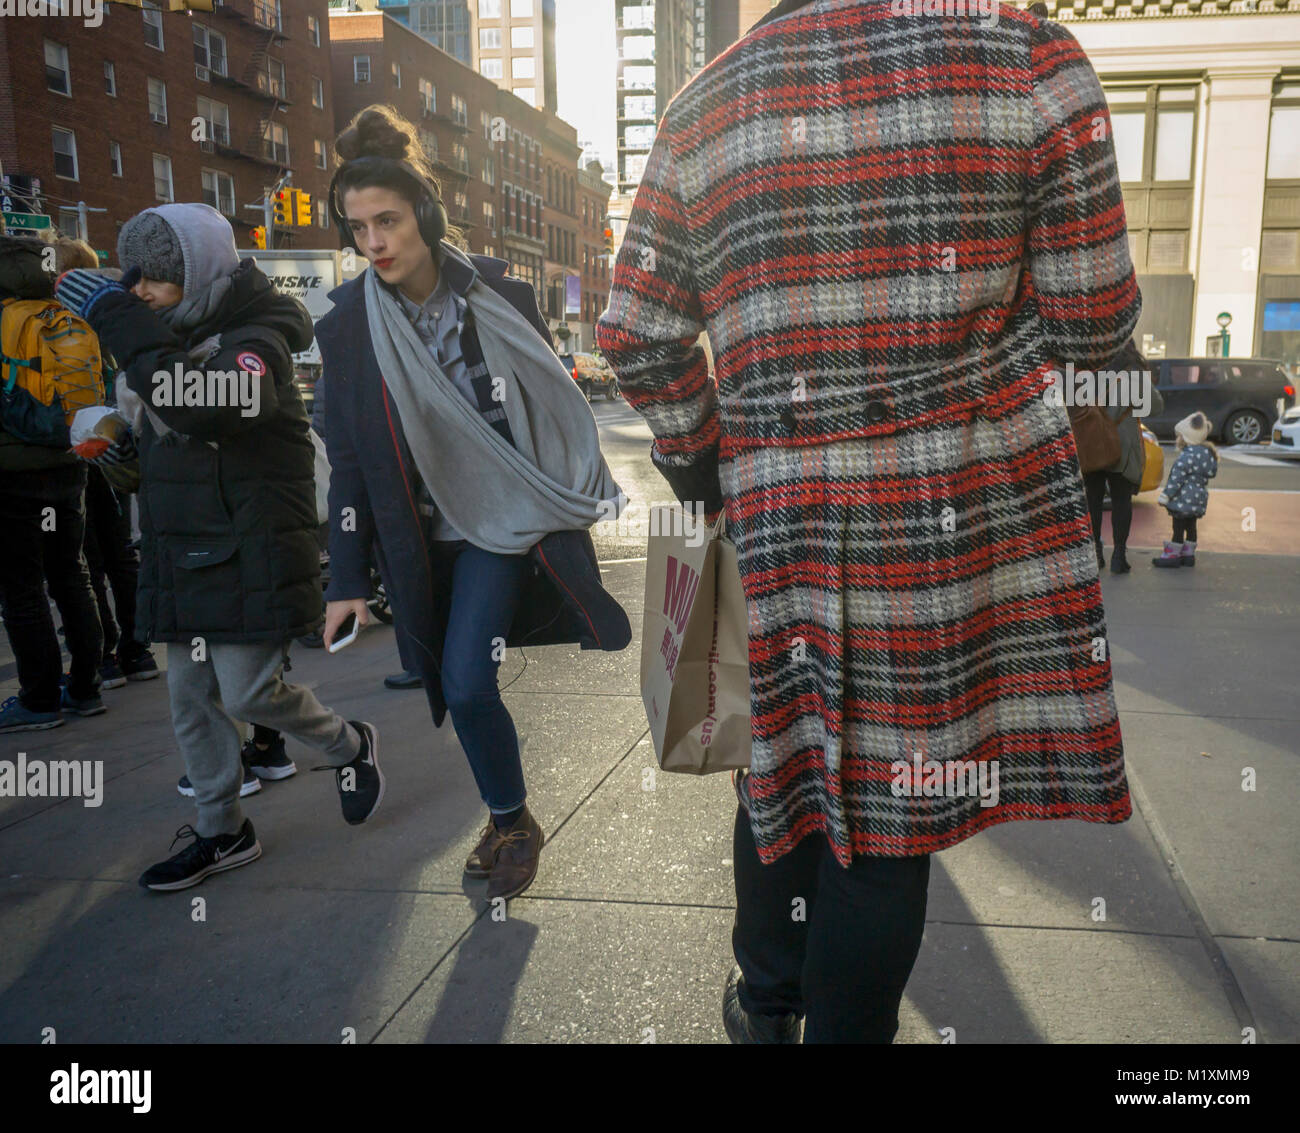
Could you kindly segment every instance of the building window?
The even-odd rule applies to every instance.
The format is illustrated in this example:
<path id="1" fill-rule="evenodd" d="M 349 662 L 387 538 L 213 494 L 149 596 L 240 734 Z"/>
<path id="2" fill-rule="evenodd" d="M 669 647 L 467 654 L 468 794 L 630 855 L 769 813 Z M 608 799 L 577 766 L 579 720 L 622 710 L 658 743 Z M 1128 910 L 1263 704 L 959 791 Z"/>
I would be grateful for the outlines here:
<path id="1" fill-rule="evenodd" d="M 524 19 L 531 18 L 534 14 L 534 9 L 533 0 L 511 0 L 510 13 L 512 19 Z"/>
<path id="2" fill-rule="evenodd" d="M 123 177 L 121 150 L 120 143 L 110 140 L 109 145 L 110 169 L 112 176 L 119 177 Z"/>
<path id="3" fill-rule="evenodd" d="M 401 71 L 399 62 L 393 61 L 391 65 L 392 77 L 394 87 L 400 89 L 401 87 Z"/>
<path id="4" fill-rule="evenodd" d="M 310 42 L 315 46 L 320 46 L 320 23 L 316 16 L 310 14 L 307 18 L 308 33 Z"/>
<path id="5" fill-rule="evenodd" d="M 423 110 L 429 114 L 436 113 L 436 91 L 431 82 L 421 77 L 417 82 L 418 91 Z"/>
<path id="6" fill-rule="evenodd" d="M 312 76 L 312 103 L 313 107 L 323 109 L 323 81 L 318 77 Z"/>
<path id="7" fill-rule="evenodd" d="M 530 49 L 534 47 L 534 28 L 530 26 L 516 26 L 511 28 L 511 48 L 516 49 Z"/>
<path id="8" fill-rule="evenodd" d="M 491 116 L 486 110 L 482 110 L 480 117 L 485 139 L 491 141 Z"/>
<path id="9" fill-rule="evenodd" d="M 146 44 L 161 51 L 164 47 L 164 41 L 161 14 L 157 4 L 149 0 L 142 0 L 142 13 L 144 24 L 144 37 Z"/>
<path id="10" fill-rule="evenodd" d="M 205 121 L 205 139 L 224 146 L 230 145 L 229 110 L 227 105 L 202 96 L 197 99 L 197 115 Z"/>
<path id="11" fill-rule="evenodd" d="M 486 185 L 491 186 L 495 186 L 495 163 L 493 157 L 488 157 L 484 159 L 483 170 L 483 180 Z"/>
<path id="12" fill-rule="evenodd" d="M 456 168 L 468 173 L 469 171 L 469 161 L 467 148 L 463 142 L 458 141 L 453 143 L 453 164 Z"/>
<path id="13" fill-rule="evenodd" d="M 54 126 L 52 132 L 54 159 L 54 167 L 56 176 L 76 181 L 79 177 L 75 137 L 74 132 Z"/>
<path id="14" fill-rule="evenodd" d="M 496 224 L 495 204 L 486 200 L 483 204 L 483 220 L 485 228 L 490 232 L 495 232 Z"/>
<path id="15" fill-rule="evenodd" d="M 44 45 L 47 88 L 54 92 L 70 96 L 70 76 L 67 46 L 45 39 Z"/>
<path id="16" fill-rule="evenodd" d="M 277 30 L 282 30 L 282 16 L 280 0 L 253 0 L 253 13 L 254 21 L 260 26 Z"/>
<path id="17" fill-rule="evenodd" d="M 287 128 L 282 124 L 270 123 L 267 133 L 263 140 L 263 152 L 268 159 L 286 166 L 290 164 L 287 134 Z"/>
<path id="18" fill-rule="evenodd" d="M 623 102 L 623 117 L 629 119 L 654 120 L 656 116 L 656 101 L 654 95 L 628 95 Z"/>
<path id="19" fill-rule="evenodd" d="M 498 27 L 493 28 L 480 28 L 480 50 L 499 50 L 502 45 L 502 30 Z"/>
<path id="20" fill-rule="evenodd" d="M 468 126 L 468 106 L 466 101 L 463 97 L 453 94 L 451 98 L 451 115 L 454 121 L 462 125 Z"/>
<path id="21" fill-rule="evenodd" d="M 153 163 L 155 199 L 166 202 L 172 202 L 174 198 L 172 175 L 172 166 L 170 157 L 155 153 L 153 157 Z"/>
<path id="22" fill-rule="evenodd" d="M 148 78 L 148 96 L 150 116 L 155 123 L 166 124 L 168 120 L 165 84 L 160 79 Z"/>
<path id="23" fill-rule="evenodd" d="M 233 179 L 228 173 L 203 168 L 201 175 L 204 202 L 227 216 L 233 216 L 235 212 L 234 188 Z"/>
<path id="24" fill-rule="evenodd" d="M 535 58 L 530 56 L 512 58 L 512 79 L 534 79 L 536 75 L 535 64 Z"/>
<path id="25" fill-rule="evenodd" d="M 327 153 L 325 143 L 319 139 L 314 139 L 314 147 L 315 163 L 318 168 L 323 169 L 327 168 Z"/>
<path id="26" fill-rule="evenodd" d="M 370 55 L 359 55 L 353 57 L 354 77 L 354 83 L 370 83 Z"/>
<path id="27" fill-rule="evenodd" d="M 227 74 L 226 59 L 226 44 L 224 36 L 196 23 L 193 27 L 194 55 L 196 67 L 223 76 Z M 204 79 L 205 75 L 200 72 L 199 77 Z"/>
<path id="28" fill-rule="evenodd" d="M 501 0 L 478 0 L 478 14 L 481 19 L 500 19 L 502 12 L 502 5 Z"/>
<path id="29" fill-rule="evenodd" d="M 536 94 L 535 87 L 520 87 L 513 89 L 512 93 L 532 108 L 536 106 Z"/>
<path id="30" fill-rule="evenodd" d="M 483 76 L 493 80 L 499 80 L 503 78 L 503 60 L 499 58 L 486 58 L 481 60 L 480 65 L 480 72 Z"/>
<path id="31" fill-rule="evenodd" d="M 111 97 L 117 97 L 117 93 L 114 62 L 104 61 L 103 68 L 104 68 L 105 90 L 106 94 Z"/>
<path id="32" fill-rule="evenodd" d="M 1271 110 L 1271 117 L 1266 175 L 1266 180 L 1300 180 L 1300 100 L 1300 84 L 1289 84 L 1281 87 L 1275 96 L 1275 103 Z"/>
<path id="33" fill-rule="evenodd" d="M 621 72 L 624 89 L 650 91 L 655 89 L 655 66 L 625 66 Z"/>
<path id="34" fill-rule="evenodd" d="M 427 158 L 431 161 L 438 161 L 439 150 L 437 137 L 432 131 L 426 130 L 419 130 L 419 137 L 421 145 Z"/>
<path id="35" fill-rule="evenodd" d="M 278 98 L 283 98 L 287 96 L 287 86 L 285 69 L 283 61 L 268 57 L 265 72 L 258 75 L 258 85 L 263 92 Z"/>

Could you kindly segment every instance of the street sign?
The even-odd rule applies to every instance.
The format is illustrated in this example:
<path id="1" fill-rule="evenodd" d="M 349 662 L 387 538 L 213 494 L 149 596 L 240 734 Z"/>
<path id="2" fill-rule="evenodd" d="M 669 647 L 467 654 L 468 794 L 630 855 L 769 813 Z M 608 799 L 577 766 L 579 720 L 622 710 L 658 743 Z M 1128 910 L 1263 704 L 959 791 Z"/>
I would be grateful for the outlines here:
<path id="1" fill-rule="evenodd" d="M 49 215 L 20 212 L 3 211 L 2 215 L 5 227 L 12 230 L 43 230 L 51 227 L 51 219 Z"/>

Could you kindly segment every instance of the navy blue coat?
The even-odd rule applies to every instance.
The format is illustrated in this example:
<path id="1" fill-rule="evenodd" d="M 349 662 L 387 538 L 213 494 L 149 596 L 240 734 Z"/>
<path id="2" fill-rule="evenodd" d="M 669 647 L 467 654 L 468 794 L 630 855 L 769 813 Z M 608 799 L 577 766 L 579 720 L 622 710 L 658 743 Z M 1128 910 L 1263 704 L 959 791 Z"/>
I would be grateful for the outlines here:
<path id="1" fill-rule="evenodd" d="M 419 514 L 411 456 L 396 409 L 381 375 L 370 336 L 365 303 L 364 274 L 329 293 L 335 308 L 316 325 L 327 387 L 325 436 L 330 464 L 330 583 L 324 596 L 330 601 L 369 597 L 369 553 L 372 540 L 393 608 L 397 633 L 405 635 L 405 651 L 423 680 L 435 724 L 441 726 L 447 710 L 441 687 L 440 666 L 448 616 L 448 595 L 437 592 L 426 538 L 427 520 Z M 602 587 L 594 545 L 587 529 L 548 534 L 530 550 L 532 569 L 507 641 L 508 646 L 578 643 L 582 649 L 621 650 L 631 641 L 631 630 L 625 610 Z M 505 274 L 507 261 L 477 255 L 469 257 L 483 280 L 525 316 L 549 345 L 552 341 L 530 284 Z M 450 285 L 463 294 L 472 280 L 465 268 L 449 257 L 442 266 Z M 341 517 L 345 507 L 355 508 L 355 531 L 342 531 Z"/>

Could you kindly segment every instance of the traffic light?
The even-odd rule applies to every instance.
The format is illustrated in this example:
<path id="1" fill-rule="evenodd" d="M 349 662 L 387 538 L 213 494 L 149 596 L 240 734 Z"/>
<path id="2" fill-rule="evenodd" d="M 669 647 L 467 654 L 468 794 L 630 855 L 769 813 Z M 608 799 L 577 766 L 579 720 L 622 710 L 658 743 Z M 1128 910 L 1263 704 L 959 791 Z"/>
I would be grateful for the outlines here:
<path id="1" fill-rule="evenodd" d="M 266 250 L 266 231 L 264 227 L 259 226 L 252 229 L 251 236 L 254 246 L 260 249 Z"/>
<path id="2" fill-rule="evenodd" d="M 293 193 L 294 201 L 294 223 L 298 226 L 310 227 L 312 223 L 312 198 L 310 194 L 302 190 L 294 189 Z"/>
<path id="3" fill-rule="evenodd" d="M 281 189 L 274 194 L 274 220 L 276 224 L 288 226 L 293 223 L 290 213 L 292 201 L 289 190 Z"/>
<path id="4" fill-rule="evenodd" d="M 612 257 L 614 254 L 614 233 L 612 228 L 607 221 L 604 231 L 606 254 Z"/>

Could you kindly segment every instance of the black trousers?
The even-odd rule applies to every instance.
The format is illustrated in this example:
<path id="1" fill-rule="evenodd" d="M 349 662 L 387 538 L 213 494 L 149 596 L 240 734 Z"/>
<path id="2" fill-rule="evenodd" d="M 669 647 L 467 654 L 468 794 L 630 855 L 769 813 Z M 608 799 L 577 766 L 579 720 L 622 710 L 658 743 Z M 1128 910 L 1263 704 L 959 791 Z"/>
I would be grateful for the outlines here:
<path id="1" fill-rule="evenodd" d="M 139 553 L 130 545 L 132 540 L 129 497 L 116 494 L 101 470 L 91 464 L 88 469 L 85 500 L 86 522 L 84 549 L 104 636 L 103 652 L 106 658 L 115 652 L 124 657 L 135 656 L 146 646 L 135 639 L 136 595 L 140 563 Z M 108 590 L 112 586 L 113 606 L 109 605 Z"/>
<path id="2" fill-rule="evenodd" d="M 1108 487 L 1112 500 L 1111 519 L 1113 544 L 1117 549 L 1126 548 L 1132 521 L 1132 501 L 1135 490 L 1134 485 L 1119 473 L 1104 471 L 1095 471 L 1084 474 L 1083 479 L 1095 543 L 1101 543 L 1102 505 Z"/>
<path id="3" fill-rule="evenodd" d="M 60 612 L 70 656 L 69 696 L 81 699 L 99 694 L 102 631 L 83 552 L 86 469 L 78 465 L 47 470 L 11 471 L 0 474 L 0 522 L 5 534 L 4 554 L 0 554 L 0 600 L 4 622 L 17 663 L 21 703 L 32 712 L 53 712 L 59 707 L 63 660 L 48 602 L 52 597 Z"/>
<path id="4" fill-rule="evenodd" d="M 930 865 L 929 855 L 901 858 L 857 857 L 847 870 L 838 863 L 823 836 L 809 836 L 770 866 L 760 863 L 746 811 L 740 806 L 735 823 L 734 853 L 737 912 L 732 946 L 744 978 L 740 990 L 741 1005 L 748 1011 L 764 1014 L 796 1013 L 805 1016 L 805 1043 L 891 1043 L 897 1033 L 899 1003 L 919 952 L 924 926 Z"/>
<path id="5" fill-rule="evenodd" d="M 1197 541 L 1197 517 L 1191 516 L 1183 517 L 1174 515 L 1172 518 L 1173 532 L 1171 541 L 1177 543 Z"/>

